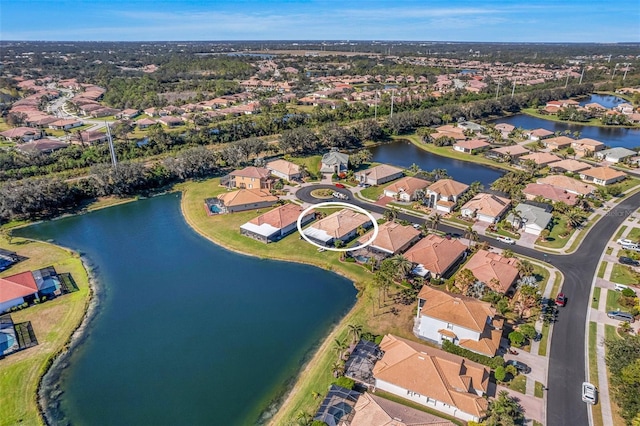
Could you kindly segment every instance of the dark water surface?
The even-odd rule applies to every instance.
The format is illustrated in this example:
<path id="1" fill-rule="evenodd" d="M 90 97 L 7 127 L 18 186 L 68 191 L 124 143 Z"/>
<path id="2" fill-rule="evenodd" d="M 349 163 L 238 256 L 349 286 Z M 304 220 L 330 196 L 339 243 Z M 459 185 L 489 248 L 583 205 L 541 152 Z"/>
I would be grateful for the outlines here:
<path id="1" fill-rule="evenodd" d="M 194 233 L 183 220 L 179 208 L 179 195 L 172 194 L 105 209 L 92 213 L 39 224 L 25 229 L 22 234 L 71 248 L 82 253 L 94 269 L 104 293 L 96 317 L 90 324 L 87 337 L 71 355 L 69 367 L 62 372 L 60 405 L 65 416 L 72 424 L 103 425 L 201 425 L 242 425 L 255 423 L 263 410 L 286 389 L 286 385 L 298 372 L 304 359 L 354 303 L 356 292 L 351 282 L 335 274 L 309 266 L 251 258 L 224 250 Z"/>
<path id="2" fill-rule="evenodd" d="M 373 153 L 373 161 L 393 165 L 400 167 L 407 168 L 416 163 L 422 170 L 429 171 L 439 168 L 446 169 L 451 177 L 455 180 L 469 184 L 475 181 L 480 181 L 484 186 L 488 188 L 490 184 L 504 174 L 502 171 L 482 165 L 436 155 L 423 150 L 408 141 L 400 140 L 368 148 Z"/>

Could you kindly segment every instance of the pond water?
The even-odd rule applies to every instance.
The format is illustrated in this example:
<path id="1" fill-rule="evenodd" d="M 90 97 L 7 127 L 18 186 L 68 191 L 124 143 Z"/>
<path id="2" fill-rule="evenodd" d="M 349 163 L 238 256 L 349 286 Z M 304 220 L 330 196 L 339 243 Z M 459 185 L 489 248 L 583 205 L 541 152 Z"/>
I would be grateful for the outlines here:
<path id="1" fill-rule="evenodd" d="M 422 170 L 429 171 L 439 168 L 446 169 L 451 177 L 456 180 L 469 184 L 475 181 L 480 181 L 485 187 L 489 187 L 491 183 L 503 175 L 502 171 L 482 165 L 436 155 L 423 150 L 406 140 L 397 140 L 397 141 L 368 148 L 373 154 L 372 161 L 394 165 L 400 167 L 407 168 L 416 163 Z"/>
<path id="2" fill-rule="evenodd" d="M 356 290 L 350 281 L 335 274 L 310 266 L 251 258 L 222 249 L 192 231 L 181 216 L 179 195 L 172 194 L 105 209 L 91 213 L 38 224 L 22 230 L 21 235 L 53 242 L 77 250 L 87 259 L 104 291 L 96 316 L 90 324 L 86 337 L 71 355 L 67 368 L 61 371 L 58 423 L 102 425 L 148 424 L 161 425 L 239 425 L 254 424 L 273 400 L 282 395 L 308 355 L 355 302 Z M 271 245 L 274 251 L 284 242 Z"/>
<path id="3" fill-rule="evenodd" d="M 580 100 L 580 106 L 584 106 L 590 103 L 597 103 L 601 105 L 606 108 L 612 108 L 622 103 L 628 103 L 625 99 L 612 95 L 600 94 L 590 94 L 587 98 Z"/>

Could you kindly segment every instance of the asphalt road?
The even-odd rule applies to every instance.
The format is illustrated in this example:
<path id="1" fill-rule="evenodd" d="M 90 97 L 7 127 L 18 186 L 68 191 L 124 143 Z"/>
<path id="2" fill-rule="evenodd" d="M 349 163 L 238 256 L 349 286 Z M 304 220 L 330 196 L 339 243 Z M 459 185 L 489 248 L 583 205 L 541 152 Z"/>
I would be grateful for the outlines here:
<path id="1" fill-rule="evenodd" d="M 567 305 L 559 310 L 558 319 L 553 328 L 549 357 L 547 408 L 547 426 L 589 425 L 587 406 L 581 399 L 581 386 L 583 381 L 587 381 L 585 365 L 585 334 L 586 320 L 590 306 L 590 290 L 600 257 L 607 243 L 624 220 L 635 212 L 640 205 L 640 193 L 637 193 L 616 206 L 595 224 L 583 241 L 578 251 L 570 255 L 561 255 L 545 254 L 534 249 L 501 243 L 494 239 L 481 236 L 480 240 L 490 242 L 492 246 L 511 249 L 515 252 L 552 264 L 564 274 L 563 291 L 567 297 Z M 349 196 L 349 203 L 377 213 L 383 214 L 386 209 L 380 206 L 360 201 L 347 189 L 342 189 L 329 185 L 319 185 L 299 189 L 296 195 L 302 201 L 313 204 L 325 201 L 314 198 L 309 194 L 312 190 L 320 188 L 330 188 Z M 411 215 L 401 213 L 397 217 L 420 225 L 423 221 Z M 441 224 L 437 230 L 459 234 L 461 229 Z"/>

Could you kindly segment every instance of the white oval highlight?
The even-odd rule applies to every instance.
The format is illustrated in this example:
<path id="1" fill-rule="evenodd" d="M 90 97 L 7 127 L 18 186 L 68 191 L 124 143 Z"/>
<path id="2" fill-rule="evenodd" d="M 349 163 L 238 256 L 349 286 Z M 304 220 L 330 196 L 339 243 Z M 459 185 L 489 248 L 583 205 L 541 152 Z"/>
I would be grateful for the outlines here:
<path id="1" fill-rule="evenodd" d="M 337 202 L 324 202 L 313 205 L 303 211 L 299 216 L 297 220 L 297 229 L 303 239 L 309 243 L 319 248 L 330 251 L 343 252 L 351 251 L 360 249 L 372 244 L 378 235 L 379 229 L 376 219 L 372 215 L 371 213 L 358 206 L 352 204 L 341 202 Z M 344 207 L 366 215 L 371 219 L 374 230 L 373 234 L 369 241 L 356 247 L 342 248 L 329 247 L 321 245 L 313 241 L 304 234 L 301 225 L 302 218 L 312 210 L 319 208 L 329 208 L 331 207 Z"/>

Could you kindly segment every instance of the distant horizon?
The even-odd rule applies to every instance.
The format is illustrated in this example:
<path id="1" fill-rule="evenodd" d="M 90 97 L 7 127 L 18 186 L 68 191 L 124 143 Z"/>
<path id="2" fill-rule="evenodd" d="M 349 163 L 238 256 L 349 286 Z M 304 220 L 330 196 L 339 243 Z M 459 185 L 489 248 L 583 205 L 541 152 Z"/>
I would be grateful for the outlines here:
<path id="1" fill-rule="evenodd" d="M 527 2 L 520 0 L 486 0 L 481 2 L 465 0 L 432 0 L 427 4 L 421 0 L 361 0 L 354 4 L 329 0 L 53 0 L 22 0 L 18 2 L 3 1 L 0 19 L 0 41 L 114 42 L 225 41 L 328 41 L 385 41 L 463 43 L 588 43 L 607 44 L 640 43 L 640 10 L 632 4 L 604 3 L 575 0 Z"/>
<path id="2" fill-rule="evenodd" d="M 393 43 L 405 43 L 409 44 L 422 43 L 445 44 L 464 44 L 527 45 L 556 45 L 560 44 L 581 45 L 640 45 L 640 41 L 597 42 L 546 41 L 509 42 L 499 41 L 476 41 L 428 40 L 370 39 L 353 39 L 355 40 L 329 39 L 238 39 L 184 40 L 62 40 L 29 40 L 8 39 L 4 40 L 0 40 L 0 44 L 5 43 L 112 43 L 249 43 L 253 42 L 268 43 L 294 43 L 298 42 L 321 43 L 333 43 L 337 42 L 346 43 L 378 43 L 382 44 Z"/>

